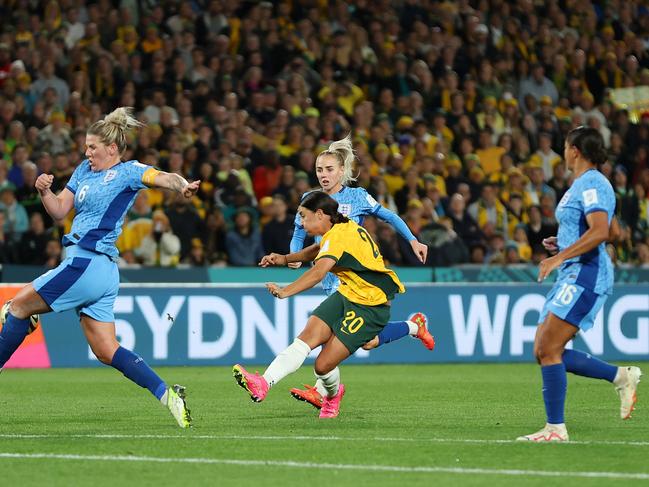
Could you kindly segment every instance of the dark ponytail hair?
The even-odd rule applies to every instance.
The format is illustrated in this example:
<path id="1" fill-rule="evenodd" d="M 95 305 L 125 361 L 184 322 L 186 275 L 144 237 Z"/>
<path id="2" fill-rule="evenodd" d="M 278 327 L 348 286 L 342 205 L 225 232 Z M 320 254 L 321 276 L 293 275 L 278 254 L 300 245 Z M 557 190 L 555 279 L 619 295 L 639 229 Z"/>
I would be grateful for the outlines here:
<path id="1" fill-rule="evenodd" d="M 301 201 L 300 206 L 301 206 L 311 211 L 315 212 L 319 209 L 323 211 L 324 214 L 330 216 L 332 224 L 347 223 L 349 219 L 338 212 L 338 202 L 326 193 L 322 191 L 314 191 L 310 193 Z"/>
<path id="2" fill-rule="evenodd" d="M 579 150 L 583 157 L 593 164 L 598 165 L 606 162 L 608 157 L 604 146 L 604 142 L 602 137 L 598 130 L 589 127 L 581 126 L 570 131 L 567 136 L 566 142 L 570 145 L 575 147 Z"/>

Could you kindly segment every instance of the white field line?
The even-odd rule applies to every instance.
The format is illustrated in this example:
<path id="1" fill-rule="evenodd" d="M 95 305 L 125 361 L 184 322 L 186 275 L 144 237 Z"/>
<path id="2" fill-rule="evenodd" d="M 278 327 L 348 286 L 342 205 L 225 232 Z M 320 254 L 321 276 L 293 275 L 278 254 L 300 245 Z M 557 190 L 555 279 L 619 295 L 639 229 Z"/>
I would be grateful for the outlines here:
<path id="1" fill-rule="evenodd" d="M 179 463 L 218 465 L 254 466 L 269 467 L 311 469 L 383 472 L 420 473 L 443 473 L 463 475 L 485 475 L 561 477 L 597 478 L 636 480 L 649 480 L 649 473 L 641 473 L 581 471 L 556 471 L 538 470 L 504 469 L 467 468 L 453 467 L 419 466 L 410 467 L 406 466 L 380 465 L 364 464 L 338 464 L 307 462 L 267 460 L 247 460 L 220 458 L 162 457 L 114 455 L 91 455 L 44 453 L 24 453 L 0 452 L 0 459 L 61 460 L 111 462 Z"/>
<path id="2" fill-rule="evenodd" d="M 465 439 L 443 438 L 410 438 L 388 437 L 355 437 L 333 436 L 272 436 L 250 435 L 198 435 L 190 434 L 163 435 L 149 434 L 0 434 L 0 438 L 7 439 L 63 439 L 67 438 L 74 439 L 136 439 L 177 440 L 181 439 L 192 440 L 239 440 L 262 441 L 338 441 L 361 442 L 387 442 L 426 443 L 491 444 L 526 444 L 528 443 L 507 439 Z M 595 440 L 584 440 L 582 441 L 571 441 L 560 444 L 565 445 L 608 445 L 642 447 L 649 446 L 649 441 Z"/>

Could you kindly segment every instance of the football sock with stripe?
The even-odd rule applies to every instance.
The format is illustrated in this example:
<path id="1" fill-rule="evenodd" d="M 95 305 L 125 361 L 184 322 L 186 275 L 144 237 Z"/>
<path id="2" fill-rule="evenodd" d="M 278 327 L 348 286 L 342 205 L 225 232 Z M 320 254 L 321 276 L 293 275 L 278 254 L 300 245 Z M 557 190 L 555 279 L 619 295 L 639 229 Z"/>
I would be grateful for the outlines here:
<path id="1" fill-rule="evenodd" d="M 120 346 L 115 353 L 111 362 L 111 366 L 123 373 L 123 375 L 140 386 L 148 389 L 159 401 L 166 392 L 167 387 L 166 383 L 156 374 L 140 356 Z"/>
<path id="2" fill-rule="evenodd" d="M 618 371 L 618 367 L 605 362 L 586 353 L 581 351 L 566 349 L 563 354 L 562 358 L 566 371 L 578 375 L 591 378 L 602 379 L 613 382 Z"/>
<path id="3" fill-rule="evenodd" d="M 292 344 L 290 345 L 279 354 L 274 359 L 264 372 L 263 376 L 270 388 L 271 387 L 285 377 L 294 372 L 302 365 L 311 351 L 310 347 L 300 339 L 296 338 Z"/>
<path id="4" fill-rule="evenodd" d="M 12 315 L 9 311 L 5 322 L 0 333 L 0 368 L 5 366 L 5 364 L 20 345 L 28 334 L 30 322 L 30 318 L 21 320 Z"/>
<path id="5" fill-rule="evenodd" d="M 378 335 L 379 342 L 379 346 L 394 341 L 398 340 L 412 333 L 408 321 L 391 321 L 384 327 Z M 415 328 L 415 335 L 417 331 Z M 416 327 L 417 326 L 413 324 Z"/>
<path id="6" fill-rule="evenodd" d="M 564 424 L 564 409 L 567 386 L 566 366 L 561 363 L 541 367 L 543 382 L 543 395 L 548 423 L 553 424 Z"/>
<path id="7" fill-rule="evenodd" d="M 340 382 L 340 372 L 338 367 L 335 367 L 333 370 L 323 375 L 315 374 L 319 381 L 321 381 L 326 392 L 323 396 L 334 397 L 338 393 Z"/>

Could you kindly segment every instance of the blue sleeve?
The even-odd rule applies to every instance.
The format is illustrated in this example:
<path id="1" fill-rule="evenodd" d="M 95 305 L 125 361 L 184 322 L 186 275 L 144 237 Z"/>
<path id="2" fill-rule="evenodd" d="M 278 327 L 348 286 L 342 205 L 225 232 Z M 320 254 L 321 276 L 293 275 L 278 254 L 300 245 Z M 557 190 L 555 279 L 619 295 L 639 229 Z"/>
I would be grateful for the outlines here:
<path id="1" fill-rule="evenodd" d="M 144 189 L 148 187 L 144 182 L 144 174 L 147 170 L 152 169 L 156 169 L 148 165 L 141 163 L 137 161 L 130 161 L 127 164 L 127 183 L 130 188 L 134 190 Z"/>
<path id="2" fill-rule="evenodd" d="M 616 204 L 614 192 L 608 181 L 602 178 L 595 178 L 591 181 L 589 181 L 580 189 L 579 200 L 583 207 L 584 214 L 587 215 L 594 212 L 601 211 L 606 212 L 610 221 L 614 213 Z"/>
<path id="3" fill-rule="evenodd" d="M 291 239 L 289 248 L 291 253 L 297 252 L 303 249 L 304 242 L 306 238 L 307 234 L 302 225 L 301 220 L 299 213 L 296 213 L 294 221 L 294 230 L 293 235 Z M 300 200 L 301 202 L 312 191 L 306 191 L 302 196 Z"/>
<path id="4" fill-rule="evenodd" d="M 82 168 L 87 164 L 87 160 L 85 160 L 77 166 L 69 180 L 67 184 L 66 183 L 66 188 L 76 195 L 78 189 L 80 173 L 83 169 Z"/>
<path id="5" fill-rule="evenodd" d="M 370 215 L 375 214 L 381 206 L 364 188 L 358 187 L 360 188 L 354 188 L 354 205 L 356 208 L 356 212 L 361 215 Z"/>
<path id="6" fill-rule="evenodd" d="M 306 236 L 306 232 L 301 224 L 301 219 L 298 213 L 295 216 L 294 230 L 293 235 L 290 242 L 290 252 L 294 253 L 302 250 L 303 246 Z"/>
<path id="7" fill-rule="evenodd" d="M 407 241 L 411 241 L 416 239 L 416 238 L 407 225 L 397 214 L 379 205 L 379 206 L 373 214 L 380 219 L 388 223 Z"/>

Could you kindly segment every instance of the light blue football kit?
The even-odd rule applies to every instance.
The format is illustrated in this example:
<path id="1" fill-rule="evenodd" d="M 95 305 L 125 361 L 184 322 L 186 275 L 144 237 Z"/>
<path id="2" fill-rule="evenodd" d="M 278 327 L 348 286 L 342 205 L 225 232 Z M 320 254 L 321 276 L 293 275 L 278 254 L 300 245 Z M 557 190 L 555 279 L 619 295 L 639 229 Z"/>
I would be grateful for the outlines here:
<path id="1" fill-rule="evenodd" d="M 100 322 L 114 323 L 113 305 L 119 289 L 119 273 L 116 261 L 119 254 L 115 243 L 121 231 L 125 215 L 132 205 L 139 190 L 153 184 L 158 170 L 135 161 L 120 162 L 106 170 L 94 172 L 90 169 L 88 160 L 84 160 L 75 170 L 66 188 L 74 194 L 75 215 L 70 232 L 63 237 L 63 244 L 66 248 L 66 257 L 59 266 L 32 281 L 33 288 L 54 311 L 59 312 L 72 309 Z M 167 406 L 180 426 L 184 428 L 192 423 L 184 399 L 184 388 L 177 386 L 170 388 L 148 365 L 141 356 L 119 345 L 110 358 L 102 354 L 98 358 L 121 372 L 134 383 L 149 390 L 157 399 Z M 0 369 L 21 344 L 28 333 L 30 320 L 17 318 L 9 311 L 0 335 Z"/>
<path id="2" fill-rule="evenodd" d="M 612 291 L 613 281 L 613 266 L 605 248 L 605 243 L 601 243 L 595 248 L 584 254 L 565 261 L 559 269 L 557 280 L 548 295 L 539 322 L 543 322 L 549 311 L 561 319 L 585 331 L 593 326 L 595 317 Z M 586 218 L 588 214 L 599 211 L 607 212 L 609 226 L 614 214 L 616 202 L 614 192 L 610 183 L 598 170 L 590 169 L 577 178 L 558 204 L 555 215 L 559 224 L 557 243 L 560 250 L 568 247 L 576 242 L 588 229 Z"/>
<path id="3" fill-rule="evenodd" d="M 104 171 L 93 172 L 90 168 L 88 161 L 84 160 L 75 170 L 66 188 L 74 194 L 74 207 L 76 212 L 70 232 L 63 237 L 62 242 L 66 249 L 66 257 L 60 265 L 33 281 L 34 288 L 50 307 L 57 312 L 73 309 L 101 322 L 114 322 L 113 305 L 119 288 L 119 275 L 116 261 L 119 254 L 115 243 L 121 231 L 125 215 L 132 205 L 139 190 L 145 188 L 145 171 L 157 172 L 153 167 L 134 161 L 122 162 Z"/>
<path id="4" fill-rule="evenodd" d="M 377 202 L 364 188 L 358 187 L 354 188 L 343 186 L 339 192 L 329 195 L 339 203 L 338 212 L 362 226 L 365 216 L 372 215 L 392 225 L 399 234 L 408 241 L 415 239 L 415 237 L 405 223 L 400 217 Z M 302 250 L 306 234 L 302 225 L 300 217 L 298 213 L 295 218 L 295 226 L 293 236 L 289 246 L 292 253 Z M 328 273 L 321 283 L 327 295 L 333 294 L 337 289 L 340 283 L 338 278 L 332 273 Z M 303 194 L 303 200 L 310 192 Z M 317 236 L 316 242 L 320 241 L 321 237 Z"/>

